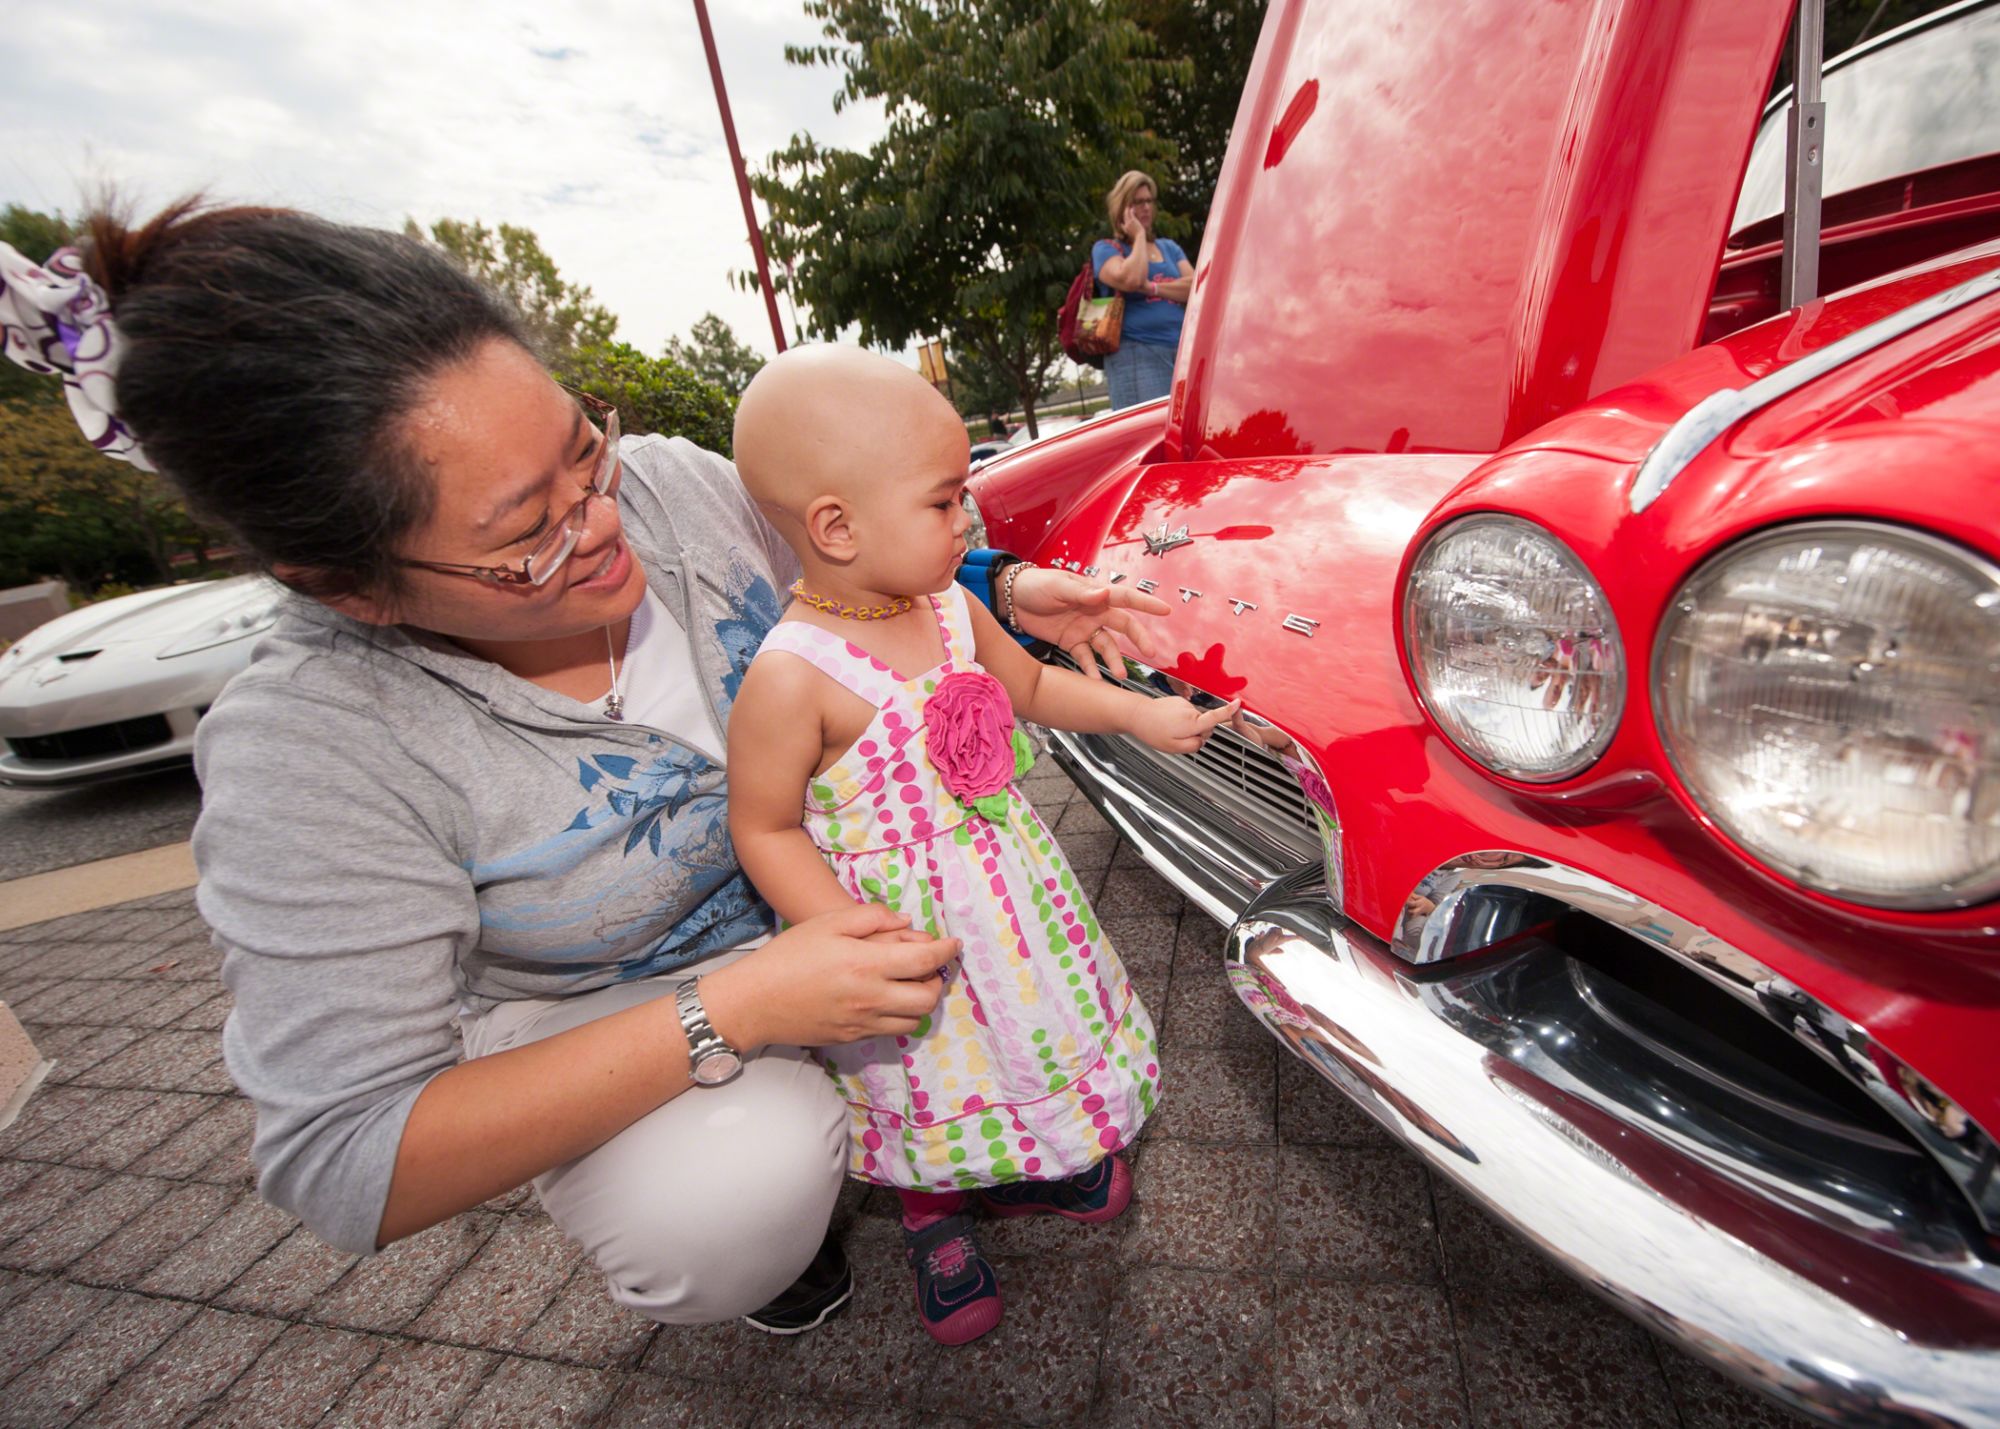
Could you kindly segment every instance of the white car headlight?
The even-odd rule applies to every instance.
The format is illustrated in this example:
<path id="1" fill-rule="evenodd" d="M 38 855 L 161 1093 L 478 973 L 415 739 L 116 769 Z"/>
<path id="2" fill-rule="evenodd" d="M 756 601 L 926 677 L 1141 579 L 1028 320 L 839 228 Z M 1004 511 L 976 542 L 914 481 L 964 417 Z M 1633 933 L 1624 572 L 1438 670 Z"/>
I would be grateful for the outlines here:
<path id="1" fill-rule="evenodd" d="M 1661 624 L 1652 672 L 1660 727 L 1667 750 L 1695 802 L 1734 839 L 1797 883 L 1860 903 L 1892 908 L 1937 909 L 1976 903 L 2000 893 L 2000 567 L 1945 541 L 1901 528 L 1857 522 L 1820 522 L 1780 528 L 1740 543 L 1707 562 L 1676 593 Z"/>
<path id="2" fill-rule="evenodd" d="M 1432 535 L 1414 563 L 1404 595 L 1404 640 L 1421 698 L 1445 734 L 1475 761 L 1498 774 L 1528 782 L 1549 782 L 1571 777 L 1598 759 L 1616 730 L 1625 698 L 1625 659 L 1617 626 L 1604 592 L 1578 559 L 1552 535 L 1528 520 L 1483 513 L 1458 520 Z"/>
<path id="3" fill-rule="evenodd" d="M 276 622 L 280 601 L 275 599 L 229 615 L 209 619 L 160 650 L 155 658 L 166 659 L 182 656 L 259 634 Z"/>

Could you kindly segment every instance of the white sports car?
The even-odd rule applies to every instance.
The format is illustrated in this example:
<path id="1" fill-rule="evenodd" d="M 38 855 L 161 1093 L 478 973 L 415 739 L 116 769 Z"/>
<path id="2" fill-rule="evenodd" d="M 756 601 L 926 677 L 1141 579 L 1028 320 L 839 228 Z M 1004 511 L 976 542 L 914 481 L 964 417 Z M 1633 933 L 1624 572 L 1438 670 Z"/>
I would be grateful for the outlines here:
<path id="1" fill-rule="evenodd" d="M 0 786 L 44 788 L 131 776 L 184 762 L 191 757 L 195 726 L 230 677 L 247 665 L 257 637 L 275 621 L 285 590 L 261 575 L 176 585 L 103 601 L 56 618 L 33 630 L 0 655 Z"/>

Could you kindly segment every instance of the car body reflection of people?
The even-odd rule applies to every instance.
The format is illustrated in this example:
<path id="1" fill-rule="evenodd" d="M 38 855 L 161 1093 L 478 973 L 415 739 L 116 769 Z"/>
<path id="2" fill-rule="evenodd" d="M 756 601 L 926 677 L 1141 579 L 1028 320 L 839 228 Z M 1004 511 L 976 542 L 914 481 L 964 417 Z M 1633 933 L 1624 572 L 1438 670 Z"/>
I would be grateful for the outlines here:
<path id="1" fill-rule="evenodd" d="M 1137 170 L 1124 173 L 1107 195 L 1107 212 L 1114 237 L 1094 243 L 1091 259 L 1101 286 L 1125 295 L 1125 311 L 1119 349 L 1103 358 L 1111 408 L 1118 409 L 1166 396 L 1170 389 L 1185 307 L 1192 290 L 1194 268 L 1174 240 L 1156 236 L 1153 230 L 1158 188 L 1149 176 Z"/>

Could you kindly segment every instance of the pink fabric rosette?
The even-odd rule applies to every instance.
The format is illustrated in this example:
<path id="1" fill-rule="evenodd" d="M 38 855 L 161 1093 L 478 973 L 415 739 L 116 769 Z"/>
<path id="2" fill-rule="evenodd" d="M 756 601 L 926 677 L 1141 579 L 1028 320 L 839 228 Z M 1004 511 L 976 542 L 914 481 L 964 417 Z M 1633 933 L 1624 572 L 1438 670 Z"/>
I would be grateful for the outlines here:
<path id="1" fill-rule="evenodd" d="M 980 671 L 958 671 L 944 677 L 922 707 L 929 756 L 948 792 L 990 818 L 1005 815 L 1005 792 L 1017 772 L 1018 754 L 1010 700 L 1003 684 L 995 677 Z"/>

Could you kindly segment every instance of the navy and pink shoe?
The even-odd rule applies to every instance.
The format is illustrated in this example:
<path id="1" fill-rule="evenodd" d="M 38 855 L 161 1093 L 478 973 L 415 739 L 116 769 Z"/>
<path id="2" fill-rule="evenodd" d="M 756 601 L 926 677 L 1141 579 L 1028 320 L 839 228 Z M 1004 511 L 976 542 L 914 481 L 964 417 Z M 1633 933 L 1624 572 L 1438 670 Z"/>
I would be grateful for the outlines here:
<path id="1" fill-rule="evenodd" d="M 920 1230 L 903 1229 L 907 1259 L 914 1274 L 917 1309 L 928 1333 L 940 1343 L 953 1346 L 966 1344 L 996 1328 L 1003 1315 L 996 1274 L 977 1244 L 970 1219 L 961 1213 L 940 1218 Z"/>
<path id="2" fill-rule="evenodd" d="M 1131 1175 L 1122 1158 L 1114 1154 L 1083 1173 L 1064 1181 L 1018 1181 L 981 1189 L 978 1193 L 988 1213 L 1001 1219 L 1041 1213 L 1055 1214 L 1079 1222 L 1095 1224 L 1113 1220 L 1125 1210 L 1131 1199 Z"/>

